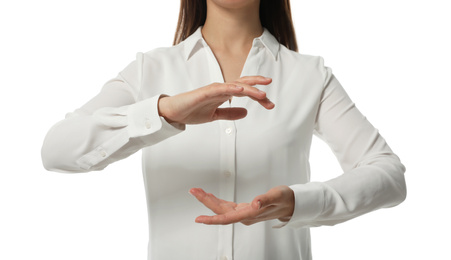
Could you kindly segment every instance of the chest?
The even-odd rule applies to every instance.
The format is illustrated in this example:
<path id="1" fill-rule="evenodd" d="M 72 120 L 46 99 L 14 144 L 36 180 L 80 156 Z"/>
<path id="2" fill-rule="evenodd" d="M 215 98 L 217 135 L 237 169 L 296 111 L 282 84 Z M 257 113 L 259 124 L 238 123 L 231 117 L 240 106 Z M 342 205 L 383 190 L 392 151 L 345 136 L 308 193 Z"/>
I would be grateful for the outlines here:
<path id="1" fill-rule="evenodd" d="M 248 114 L 246 118 L 234 122 L 237 133 L 237 140 L 242 140 L 250 147 L 259 147 L 258 143 L 263 140 L 270 140 L 270 147 L 281 146 L 292 143 L 299 143 L 301 139 L 306 149 L 309 145 L 321 97 L 323 80 L 310 65 L 295 60 L 290 56 L 279 55 L 276 60 L 265 48 L 252 48 L 245 61 L 232 59 L 216 58 L 208 47 L 197 51 L 189 60 L 179 59 L 146 59 L 143 64 L 141 86 L 139 95 L 141 100 L 163 94 L 174 95 L 193 90 L 210 84 L 214 82 L 223 82 L 225 73 L 226 78 L 235 77 L 239 73 L 243 76 L 259 75 L 272 78 L 272 84 L 265 86 L 254 86 L 266 92 L 269 99 L 275 104 L 275 109 L 267 110 L 253 100 L 245 97 L 237 97 L 232 99 L 231 103 L 226 102 L 221 106 L 242 107 L 248 110 Z M 194 127 L 188 126 L 193 129 L 198 129 L 197 134 L 201 137 L 206 135 L 205 131 L 222 132 L 226 130 L 218 127 L 213 130 L 207 127 L 199 126 Z M 197 138 L 193 138 L 179 140 L 189 146 L 196 146 Z M 223 69 L 218 61 L 223 62 Z M 189 131 L 183 135 L 188 136 Z"/>
<path id="2" fill-rule="evenodd" d="M 225 82 L 232 82 L 240 78 L 241 74 L 242 74 L 244 66 L 246 62 L 247 53 L 235 54 L 233 55 L 229 53 L 220 52 L 216 52 L 215 57 L 219 66 L 222 75 Z"/>
<path id="3" fill-rule="evenodd" d="M 268 97 L 276 104 L 275 109 L 267 110 L 253 100 L 243 97 L 232 98 L 231 103 L 225 102 L 221 107 L 243 107 L 249 112 L 245 119 L 234 121 L 221 120 L 199 125 L 188 125 L 185 131 L 150 147 L 146 148 L 144 157 L 148 190 L 157 197 L 168 191 L 159 187 L 172 187 L 170 194 L 180 191 L 185 194 L 189 187 L 201 186 L 213 191 L 218 189 L 218 183 L 225 183 L 215 194 L 233 201 L 233 195 L 226 192 L 241 188 L 232 185 L 241 185 L 250 180 L 263 180 L 274 183 L 294 183 L 307 181 L 308 165 L 307 160 L 318 107 L 321 95 L 321 80 L 315 78 L 315 74 L 292 61 L 276 60 L 266 52 L 254 49 L 244 63 L 241 76 L 260 75 L 273 78 L 273 82 L 268 86 L 255 86 L 266 92 Z M 140 96 L 143 100 L 161 94 L 174 95 L 185 92 L 223 80 L 222 72 L 219 64 L 213 55 L 201 50 L 188 60 L 146 60 L 142 69 Z M 241 196 L 237 192 L 237 199 L 249 200 Z M 265 191 L 267 185 L 262 182 L 263 187 L 258 188 Z M 292 180 L 304 175 L 303 179 Z M 250 187 L 241 187 L 246 191 Z M 280 172 L 287 173 L 281 177 Z"/>

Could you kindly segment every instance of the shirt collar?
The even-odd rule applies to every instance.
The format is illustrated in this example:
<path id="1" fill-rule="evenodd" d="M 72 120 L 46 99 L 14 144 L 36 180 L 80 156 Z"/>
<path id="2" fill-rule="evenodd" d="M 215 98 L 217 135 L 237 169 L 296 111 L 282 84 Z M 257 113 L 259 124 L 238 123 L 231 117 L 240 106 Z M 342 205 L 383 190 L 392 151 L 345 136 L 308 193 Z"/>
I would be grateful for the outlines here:
<path id="1" fill-rule="evenodd" d="M 203 27 L 199 27 L 194 33 L 184 40 L 183 45 L 184 43 L 184 54 L 185 60 L 189 60 L 197 51 L 203 47 L 203 42 L 205 42 L 202 36 L 201 29 Z M 279 51 L 280 45 L 276 38 L 265 28 L 264 29 L 263 34 L 253 40 L 253 46 L 257 46 L 260 42 L 264 47 L 268 49 L 275 60 L 277 60 L 278 53 Z"/>

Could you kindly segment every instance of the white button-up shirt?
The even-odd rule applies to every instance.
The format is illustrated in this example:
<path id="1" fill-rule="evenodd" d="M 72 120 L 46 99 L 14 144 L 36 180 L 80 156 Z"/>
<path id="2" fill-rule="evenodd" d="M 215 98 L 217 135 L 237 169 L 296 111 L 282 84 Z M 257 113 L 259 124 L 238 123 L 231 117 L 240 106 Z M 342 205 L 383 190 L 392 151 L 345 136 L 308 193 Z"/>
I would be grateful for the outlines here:
<path id="1" fill-rule="evenodd" d="M 142 53 L 115 78 L 106 83 L 99 94 L 83 106 L 67 116 L 50 130 L 44 142 L 42 153 L 44 166 L 49 170 L 67 172 L 82 172 L 103 169 L 112 162 L 122 159 L 143 148 L 143 171 L 148 205 L 150 238 L 148 259 L 157 260 L 191 259 L 300 260 L 311 259 L 309 227 L 336 224 L 377 209 L 396 205 L 405 199 L 404 167 L 377 131 L 356 108 L 321 57 L 302 55 L 284 48 L 267 30 L 259 37 L 255 39 L 240 76 L 261 75 L 274 79 L 269 86 L 259 86 L 276 105 L 274 109 L 268 111 L 249 98 L 235 98 L 221 106 L 245 107 L 248 111 L 247 118 L 235 121 L 218 121 L 197 125 L 170 124 L 158 115 L 157 102 L 161 94 L 173 95 L 195 89 L 215 82 L 223 82 L 221 70 L 211 50 L 204 40 L 199 29 L 183 42 L 175 46 Z M 282 223 L 277 220 L 261 222 L 250 226 L 240 224 L 213 226 L 194 223 L 196 215 L 213 214 L 188 193 L 190 188 L 199 187 L 225 200 L 240 202 L 248 202 L 276 185 L 289 185 L 295 193 L 295 210 L 290 222 Z M 330 146 L 342 166 L 343 174 L 328 182 L 310 182 L 309 153 L 313 133 L 317 135 Z M 273 228 L 276 224 L 283 228 Z"/>

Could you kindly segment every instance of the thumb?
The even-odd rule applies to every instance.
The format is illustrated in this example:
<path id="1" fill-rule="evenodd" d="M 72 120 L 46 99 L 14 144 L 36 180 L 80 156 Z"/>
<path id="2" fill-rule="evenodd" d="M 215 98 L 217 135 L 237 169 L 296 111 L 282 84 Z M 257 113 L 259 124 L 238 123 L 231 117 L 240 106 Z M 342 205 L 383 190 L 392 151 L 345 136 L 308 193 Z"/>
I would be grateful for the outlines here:
<path id="1" fill-rule="evenodd" d="M 247 114 L 247 110 L 245 108 L 233 107 L 231 108 L 217 108 L 215 112 L 213 120 L 236 120 L 244 118 Z"/>
<path id="2" fill-rule="evenodd" d="M 279 186 L 269 190 L 267 193 L 260 195 L 254 198 L 252 205 L 255 209 L 259 209 L 280 203 L 283 198 L 284 194 L 284 190 L 280 188 L 283 186 Z"/>
<path id="3" fill-rule="evenodd" d="M 258 195 L 260 196 L 255 197 L 252 203 L 252 207 L 255 209 L 261 209 L 266 207 L 272 205 L 274 200 L 273 199 L 269 193 L 265 193 L 267 194 Z"/>

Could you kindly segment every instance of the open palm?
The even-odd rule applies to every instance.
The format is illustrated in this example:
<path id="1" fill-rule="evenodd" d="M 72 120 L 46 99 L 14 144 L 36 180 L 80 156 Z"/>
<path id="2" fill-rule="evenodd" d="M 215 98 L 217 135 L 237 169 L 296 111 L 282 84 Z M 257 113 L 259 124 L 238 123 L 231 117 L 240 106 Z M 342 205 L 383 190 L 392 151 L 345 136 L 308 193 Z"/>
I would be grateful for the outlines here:
<path id="1" fill-rule="evenodd" d="M 207 216 L 203 215 L 196 218 L 196 223 L 211 224 L 222 224 L 222 225 L 240 222 L 246 225 L 250 225 L 259 222 L 267 220 L 276 219 L 283 221 L 288 221 L 292 216 L 294 209 L 294 192 L 287 186 L 278 186 L 271 189 L 266 193 L 258 196 L 250 203 L 237 203 L 220 199 L 210 193 L 207 193 L 203 190 L 199 188 L 193 188 L 189 192 L 208 208 L 213 211 L 216 215 L 212 216 Z"/>

